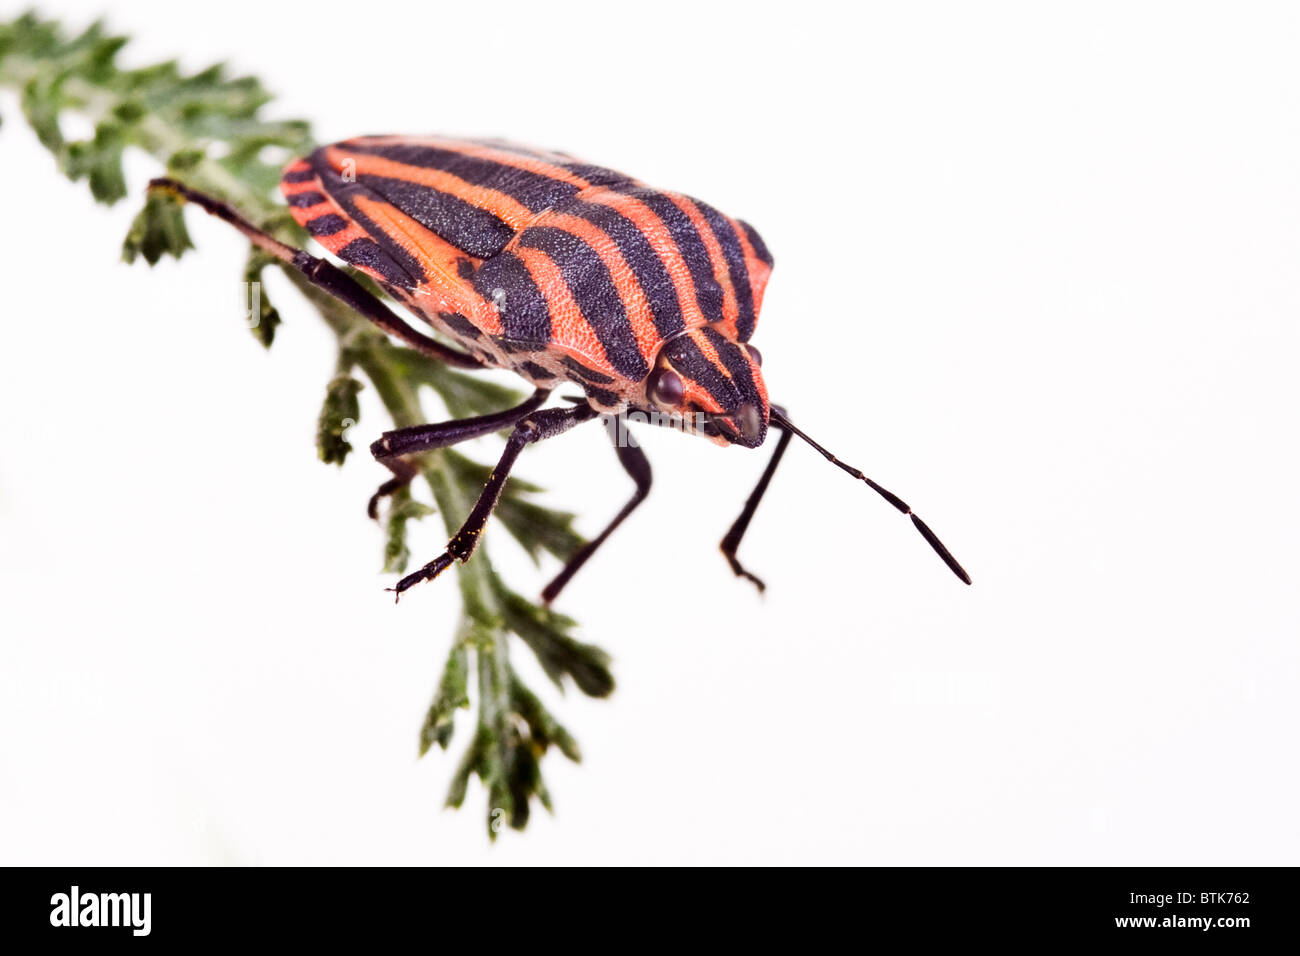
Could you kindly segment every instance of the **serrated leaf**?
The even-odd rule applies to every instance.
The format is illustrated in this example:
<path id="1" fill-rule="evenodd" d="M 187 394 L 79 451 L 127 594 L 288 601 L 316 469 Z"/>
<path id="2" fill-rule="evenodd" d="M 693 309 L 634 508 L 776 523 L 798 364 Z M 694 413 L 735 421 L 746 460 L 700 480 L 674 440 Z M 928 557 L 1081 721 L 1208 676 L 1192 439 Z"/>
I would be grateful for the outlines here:
<path id="1" fill-rule="evenodd" d="M 408 489 L 403 489 L 391 497 L 386 526 L 387 530 L 383 571 L 389 574 L 402 574 L 406 569 L 409 561 L 410 553 L 406 543 L 406 530 L 409 521 L 421 519 L 435 512 L 433 508 L 411 497 Z"/>
<path id="2" fill-rule="evenodd" d="M 480 763 L 481 742 L 477 733 L 460 760 L 450 782 L 444 803 L 446 807 L 458 809 L 462 806 L 467 793 L 470 776 L 478 770 Z"/>
<path id="3" fill-rule="evenodd" d="M 424 756 L 435 743 L 444 750 L 448 747 L 453 735 L 456 710 L 469 708 L 470 702 L 468 695 L 468 655 L 465 647 L 461 642 L 457 642 L 448 657 L 437 693 L 428 711 L 420 736 L 420 756 Z"/>
<path id="4" fill-rule="evenodd" d="M 96 200 L 111 203 L 126 193 L 122 155 L 127 146 L 143 148 L 178 178 L 226 200 L 281 238 L 301 244 L 306 236 L 281 204 L 270 201 L 284 160 L 307 151 L 312 141 L 307 123 L 269 120 L 257 115 L 270 95 L 254 77 L 231 77 L 220 65 L 187 76 L 171 61 L 125 71 L 116 64 L 123 38 L 109 35 L 98 22 L 69 41 L 57 23 L 29 14 L 0 25 L 0 82 L 21 88 L 23 113 L 69 177 L 87 182 Z M 473 740 L 450 784 L 448 804 L 462 804 L 470 774 L 478 774 L 487 789 L 489 833 L 495 840 L 501 821 L 522 828 L 534 797 L 551 807 L 539 762 L 552 745 L 577 760 L 577 744 L 515 676 L 507 656 L 506 610 L 512 627 L 537 653 L 553 680 L 569 677 L 589 693 L 606 694 L 613 684 L 603 652 L 576 641 L 570 633 L 574 622 L 501 589 L 484 555 L 459 572 L 465 610 L 462 633 L 449 657 L 421 736 L 421 751 L 449 744 L 455 711 L 468 705 L 468 656 L 474 653 L 479 681 L 478 718 Z M 291 273 L 291 277 L 339 338 L 344 352 L 339 374 L 327 392 L 318 427 L 322 459 L 339 462 L 348 454 L 347 426 L 357 420 L 356 382 L 346 371 L 361 366 L 398 425 L 422 421 L 417 394 L 420 385 L 435 389 L 454 418 L 500 411 L 520 403 L 523 394 L 483 376 L 466 374 L 388 340 Z M 571 529 L 572 516 L 525 500 L 538 487 L 514 478 L 505 489 L 498 516 L 536 559 L 543 550 L 566 556 L 583 542 Z M 176 198 L 160 193 L 149 196 L 123 242 L 123 259 L 155 262 L 193 247 Z M 423 458 L 424 475 L 439 500 L 469 505 L 491 469 L 451 452 L 438 452 Z M 244 269 L 251 326 L 265 345 L 272 341 L 280 318 L 262 290 L 261 275 L 272 259 L 254 250 Z M 396 495 L 387 513 L 386 565 L 405 565 L 407 525 L 429 511 L 404 490 Z M 60 119 L 71 110 L 93 123 L 92 138 L 69 144 L 61 132 Z M 361 284 L 382 296 L 370 278 L 356 274 Z"/>
<path id="5" fill-rule="evenodd" d="M 118 51 L 127 44 L 128 38 L 121 36 L 106 36 L 97 38 L 91 45 L 82 59 L 81 74 L 93 81 L 102 82 L 115 72 L 114 60 Z"/>
<path id="6" fill-rule="evenodd" d="M 543 750 L 553 744 L 572 761 L 579 764 L 582 758 L 580 749 L 575 739 L 548 711 L 537 696 L 515 677 L 511 684 L 511 697 L 514 708 L 529 726 L 534 739 Z"/>
<path id="7" fill-rule="evenodd" d="M 165 254 L 178 258 L 187 250 L 193 248 L 184 220 L 181 203 L 174 197 L 168 194 L 154 192 L 147 195 L 144 206 L 135 218 L 123 242 L 122 259 L 129 264 L 141 255 L 150 266 L 157 264 Z"/>
<path id="8" fill-rule="evenodd" d="M 126 141 L 122 125 L 109 120 L 97 124 L 93 139 L 68 143 L 62 152 L 62 163 L 65 174 L 74 181 L 87 178 L 93 197 L 99 202 L 111 204 L 126 196 L 127 191 L 122 162 Z"/>
<path id="9" fill-rule="evenodd" d="M 317 446 L 320 459 L 326 463 L 341 465 L 353 448 L 346 438 L 347 431 L 359 421 L 360 412 L 357 395 L 364 385 L 346 373 L 337 376 L 329 383 L 318 421 Z"/>
<path id="10" fill-rule="evenodd" d="M 20 101 L 22 112 L 43 146 L 58 156 L 62 154 L 65 143 L 59 123 L 59 113 L 65 104 L 60 91 L 58 80 L 46 81 L 34 77 L 24 86 Z"/>
<path id="11" fill-rule="evenodd" d="M 261 275 L 267 266 L 278 264 L 277 260 L 256 247 L 251 247 L 244 269 L 245 297 L 244 304 L 245 316 L 254 335 L 263 346 L 269 349 L 273 343 L 276 331 L 282 320 L 267 294 Z M 254 308 L 257 312 L 256 321 L 251 321 Z M 353 415 L 354 422 L 358 416 Z"/>
<path id="12" fill-rule="evenodd" d="M 529 819 L 531 810 L 530 797 L 535 795 L 549 808 L 550 801 L 541 774 L 538 758 L 531 748 L 524 746 L 518 746 L 512 749 L 512 759 L 509 765 L 508 788 L 510 792 L 513 810 L 509 817 L 509 824 L 513 829 L 520 830 L 525 828 Z"/>
<path id="13" fill-rule="evenodd" d="M 573 619 L 533 602 L 510 590 L 497 579 L 495 583 L 506 627 L 521 638 L 534 653 L 544 671 L 559 688 L 563 689 L 562 677 L 569 676 L 583 693 L 595 697 L 604 697 L 612 693 L 615 683 L 609 668 L 610 658 L 601 648 L 575 640 L 569 633 L 577 625 Z"/>

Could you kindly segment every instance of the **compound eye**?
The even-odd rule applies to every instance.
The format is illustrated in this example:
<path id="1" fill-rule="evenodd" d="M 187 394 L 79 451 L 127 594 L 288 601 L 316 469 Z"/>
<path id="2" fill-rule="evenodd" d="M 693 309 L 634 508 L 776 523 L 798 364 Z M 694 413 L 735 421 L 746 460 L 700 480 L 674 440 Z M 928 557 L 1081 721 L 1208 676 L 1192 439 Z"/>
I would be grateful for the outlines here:
<path id="1" fill-rule="evenodd" d="M 684 383 L 680 376 L 669 368 L 661 368 L 652 374 L 647 384 L 647 393 L 654 402 L 665 407 L 677 407 L 684 397 Z"/>
<path id="2" fill-rule="evenodd" d="M 761 367 L 762 365 L 762 354 L 756 347 L 746 344 L 745 347 L 754 365 Z"/>

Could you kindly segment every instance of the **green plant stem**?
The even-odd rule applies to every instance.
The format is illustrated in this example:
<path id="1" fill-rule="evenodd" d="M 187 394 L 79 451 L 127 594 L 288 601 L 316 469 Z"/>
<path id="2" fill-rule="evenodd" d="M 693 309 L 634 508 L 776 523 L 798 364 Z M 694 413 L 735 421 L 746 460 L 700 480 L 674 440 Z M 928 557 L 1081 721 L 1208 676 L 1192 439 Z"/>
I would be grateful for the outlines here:
<path id="1" fill-rule="evenodd" d="M 86 178 L 96 199 L 110 204 L 128 194 L 120 156 L 127 146 L 144 150 L 189 187 L 225 199 L 256 224 L 291 245 L 302 246 L 307 237 L 272 195 L 279 166 L 260 157 L 267 146 L 300 156 L 312 147 L 307 123 L 264 121 L 257 114 L 269 97 L 254 79 L 226 77 L 218 67 L 187 76 L 170 63 L 127 72 L 113 62 L 125 40 L 107 35 L 97 24 L 73 39 L 65 39 L 58 25 L 30 14 L 0 25 L 0 86 L 19 90 L 28 121 L 71 179 Z M 420 739 L 420 752 L 450 744 L 457 710 L 469 707 L 469 661 L 476 663 L 478 711 L 474 735 L 451 783 L 447 804 L 461 806 L 471 773 L 479 776 L 487 789 L 489 832 L 494 838 L 501 821 L 523 827 L 532 797 L 551 807 L 537 762 L 552 744 L 573 760 L 580 759 L 576 742 L 514 673 L 509 656 L 509 633 L 521 635 L 554 682 L 571 677 L 583 692 L 603 697 L 614 688 L 606 654 L 568 635 L 573 622 L 506 589 L 481 546 L 472 561 L 455 565 L 464 612 Z M 453 371 L 387 339 L 368 322 L 287 267 L 285 272 L 337 338 L 340 358 L 320 421 L 322 459 L 341 464 L 349 451 L 338 409 L 356 409 L 354 368 L 371 384 L 395 427 L 407 427 L 429 421 L 418 394 L 422 384 L 434 387 L 454 417 L 499 410 L 519 400 L 511 391 Z M 502 524 L 537 558 L 542 549 L 564 558 L 583 543 L 570 527 L 572 517 L 519 499 L 536 489 L 512 478 L 497 512 Z M 477 498 L 481 466 L 447 450 L 423 454 L 419 465 L 450 538 Z M 191 244 L 178 208 L 157 196 L 145 205 L 123 247 L 128 260 L 141 253 L 151 264 L 164 254 L 179 255 Z M 421 510 L 404 490 L 394 497 L 389 519 L 389 570 L 405 563 L 405 521 L 420 517 Z M 65 142 L 58 118 L 69 111 L 81 115 L 96 127 L 92 140 Z M 257 335 L 269 347 L 279 315 L 265 301 Z M 254 254 L 244 272 L 254 282 L 269 261 Z M 222 158 L 213 158 L 213 147 L 223 147 Z"/>

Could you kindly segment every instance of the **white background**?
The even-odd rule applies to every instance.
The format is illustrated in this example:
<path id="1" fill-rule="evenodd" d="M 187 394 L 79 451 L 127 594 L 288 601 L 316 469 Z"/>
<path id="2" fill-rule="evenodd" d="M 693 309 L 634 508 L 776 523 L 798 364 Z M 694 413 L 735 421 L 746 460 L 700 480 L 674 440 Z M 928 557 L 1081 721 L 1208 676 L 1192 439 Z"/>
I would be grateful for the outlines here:
<path id="1" fill-rule="evenodd" d="M 614 658 L 619 688 L 608 702 L 552 693 L 520 645 L 514 658 L 583 744 L 585 762 L 544 761 L 558 813 L 488 846 L 478 784 L 460 814 L 439 809 L 471 722 L 463 716 L 452 752 L 415 759 L 417 733 L 459 613 L 453 581 L 423 586 L 394 608 L 379 574 L 381 538 L 362 508 L 383 470 L 359 454 L 341 471 L 315 461 L 314 420 L 334 360 L 331 338 L 283 282 L 271 282 L 287 321 L 268 355 L 239 324 L 240 239 L 223 224 L 189 213 L 199 253 L 152 270 L 118 264 L 118 247 L 153 163 L 130 161 L 132 201 L 107 210 L 60 177 L 6 95 L 0 141 L 3 298 L 0 380 L 0 861 L 7 863 L 875 863 L 1294 864 L 1297 860 L 1297 383 L 1300 284 L 1300 16 L 1287 7 L 1187 4 L 780 5 L 218 4 L 45 2 L 43 9 L 82 25 L 107 6 L 112 26 L 135 36 L 126 63 L 178 56 L 193 69 L 223 58 L 279 93 L 273 114 L 311 118 L 322 142 L 372 131 L 496 135 L 563 150 L 697 196 L 758 225 L 778 261 L 757 335 L 772 393 L 808 431 L 914 504 L 972 571 L 974 587 L 959 585 L 897 512 L 803 447 L 793 446 L 741 554 L 771 584 L 765 600 L 731 575 L 715 547 L 761 469 L 764 456 L 667 433 L 648 437 L 657 482 L 651 498 L 560 602 Z M 527 453 L 520 469 L 595 532 L 631 490 L 594 426 Z M 513 585 L 534 594 L 556 568 L 535 569 L 498 528 L 489 547 Z M 362 448 L 386 424 L 369 391 L 355 438 Z M 433 521 L 414 540 L 423 560 L 445 543 Z"/>

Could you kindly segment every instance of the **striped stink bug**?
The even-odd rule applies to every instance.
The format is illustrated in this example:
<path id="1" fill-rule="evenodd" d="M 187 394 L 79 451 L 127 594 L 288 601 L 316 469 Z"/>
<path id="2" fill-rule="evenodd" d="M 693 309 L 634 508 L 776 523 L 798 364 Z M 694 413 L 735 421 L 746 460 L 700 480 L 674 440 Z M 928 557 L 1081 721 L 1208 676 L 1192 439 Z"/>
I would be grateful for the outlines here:
<path id="1" fill-rule="evenodd" d="M 251 241 L 410 346 L 458 368 L 509 368 L 534 386 L 534 394 L 517 407 L 478 417 L 386 432 L 370 448 L 393 474 L 369 501 L 372 517 L 382 499 L 410 482 L 415 472 L 409 456 L 512 427 L 504 452 L 465 523 L 438 557 L 396 583 L 397 594 L 470 558 L 522 449 L 602 415 L 673 425 L 723 445 L 760 446 L 772 426 L 781 433 L 764 472 L 720 546 L 735 574 L 765 587 L 735 556 L 739 543 L 792 437 L 796 435 L 831 462 L 868 485 L 906 515 L 953 572 L 968 585 L 971 578 L 906 502 L 840 460 L 794 425 L 781 407 L 769 403 L 758 350 L 750 344 L 773 260 L 755 229 L 689 197 L 655 189 L 620 173 L 556 153 L 495 141 L 372 135 L 325 146 L 285 167 L 280 185 L 296 221 L 326 249 L 376 281 L 388 294 L 451 341 L 455 348 L 414 328 L 332 263 L 285 244 L 253 225 L 227 204 L 166 178 L 149 185 L 172 193 L 235 225 Z M 580 567 L 647 495 L 651 482 L 650 463 L 634 442 L 615 440 L 616 455 L 636 486 L 635 494 L 604 530 L 572 557 L 542 595 L 550 603 Z M 542 408 L 559 384 L 572 383 L 584 393 L 567 406 Z"/>

